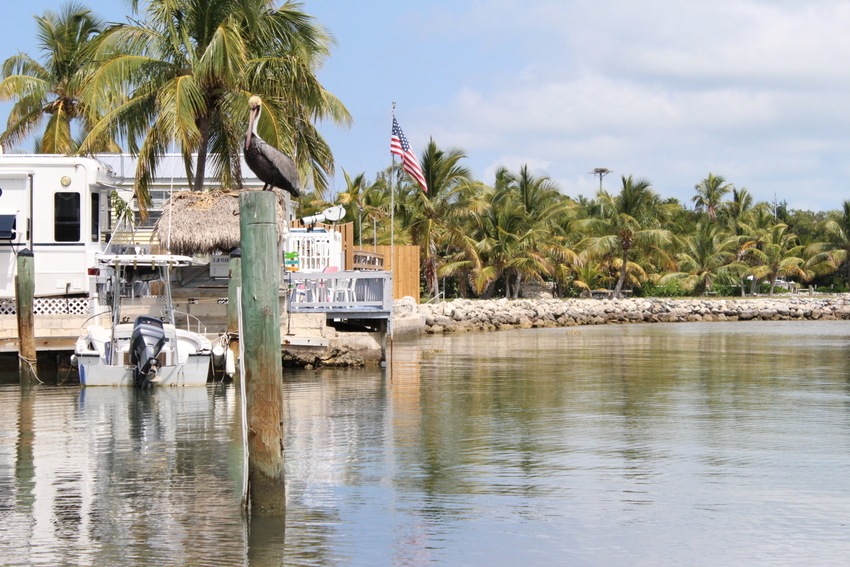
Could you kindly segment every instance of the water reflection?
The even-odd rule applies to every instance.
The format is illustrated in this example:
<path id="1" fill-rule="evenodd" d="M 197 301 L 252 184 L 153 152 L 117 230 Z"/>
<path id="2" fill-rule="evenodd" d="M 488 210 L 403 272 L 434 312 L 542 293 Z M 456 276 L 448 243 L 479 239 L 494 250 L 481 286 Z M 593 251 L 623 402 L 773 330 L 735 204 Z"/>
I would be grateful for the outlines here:
<path id="1" fill-rule="evenodd" d="M 216 549 L 222 564 L 241 564 L 244 559 L 244 536 L 238 504 L 234 511 L 233 500 L 239 497 L 232 473 L 227 467 L 233 432 L 232 421 L 237 408 L 232 392 L 215 393 L 202 388 L 162 389 L 146 392 L 115 388 L 81 389 L 38 387 L 28 389 L 0 388 L 0 410 L 4 414 L 3 431 L 2 477 L 13 486 L 2 494 L 15 496 L 15 506 L 4 506 L 3 523 L 13 529 L 3 531 L 4 563 L 44 563 L 60 565 L 143 564 L 185 564 L 188 550 Z M 18 441 L 11 443 L 10 432 L 20 431 Z M 16 447 L 14 456 L 7 450 Z"/>
<path id="2" fill-rule="evenodd" d="M 495 565 L 846 564 L 850 557 L 846 518 L 850 512 L 850 363 L 846 354 L 850 331 L 846 323 L 766 323 L 762 322 L 550 329 L 428 338 L 394 345 L 390 369 L 289 371 L 285 375 L 287 517 L 246 521 L 239 509 L 242 467 L 238 388 L 130 390 L 0 386 L 0 563 L 67 565 Z"/>

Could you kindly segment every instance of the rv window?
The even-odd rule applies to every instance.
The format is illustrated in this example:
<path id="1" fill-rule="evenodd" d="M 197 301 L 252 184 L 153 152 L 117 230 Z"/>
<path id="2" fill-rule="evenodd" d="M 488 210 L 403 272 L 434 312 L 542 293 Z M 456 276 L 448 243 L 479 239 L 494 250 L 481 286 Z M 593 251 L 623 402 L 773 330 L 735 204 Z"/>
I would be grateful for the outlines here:
<path id="1" fill-rule="evenodd" d="M 13 239 L 16 235 L 15 231 L 16 225 L 16 215 L 10 215 L 0 215 L 0 239 L 9 240 Z"/>
<path id="2" fill-rule="evenodd" d="M 99 229 L 100 221 L 100 194 L 96 192 L 91 194 L 91 242 L 98 242 L 100 235 L 99 236 L 100 228 Z"/>
<path id="3" fill-rule="evenodd" d="M 81 195 L 78 193 L 66 193 L 56 193 L 54 197 L 54 212 L 55 216 L 54 229 L 54 240 L 58 242 L 79 242 L 81 233 L 80 235 L 81 224 L 80 219 L 81 213 L 80 209 Z"/>

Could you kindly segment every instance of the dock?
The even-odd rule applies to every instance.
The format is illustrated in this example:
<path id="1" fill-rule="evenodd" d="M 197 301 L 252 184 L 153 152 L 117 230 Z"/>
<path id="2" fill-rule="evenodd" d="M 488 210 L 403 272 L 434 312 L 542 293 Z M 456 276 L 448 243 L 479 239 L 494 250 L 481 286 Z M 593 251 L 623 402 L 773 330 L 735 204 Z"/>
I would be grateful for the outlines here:
<path id="1" fill-rule="evenodd" d="M 343 351 L 367 361 L 383 360 L 387 334 L 391 332 L 393 296 L 392 271 L 341 271 L 333 273 L 311 272 L 288 272 L 284 274 L 279 294 L 281 305 L 281 350 L 283 356 L 296 361 L 322 360 L 326 353 Z M 36 348 L 40 352 L 73 352 L 75 341 L 88 323 L 98 314 L 107 312 L 96 297 L 53 298 L 36 298 L 35 305 Z M 174 295 L 178 326 L 200 326 L 211 340 L 226 332 L 227 289 L 223 287 L 184 289 Z M 14 299 L 1 301 L 0 310 L 0 353 L 18 353 L 18 343 Z M 141 303 L 158 301 L 157 296 L 141 296 L 136 299 Z"/>

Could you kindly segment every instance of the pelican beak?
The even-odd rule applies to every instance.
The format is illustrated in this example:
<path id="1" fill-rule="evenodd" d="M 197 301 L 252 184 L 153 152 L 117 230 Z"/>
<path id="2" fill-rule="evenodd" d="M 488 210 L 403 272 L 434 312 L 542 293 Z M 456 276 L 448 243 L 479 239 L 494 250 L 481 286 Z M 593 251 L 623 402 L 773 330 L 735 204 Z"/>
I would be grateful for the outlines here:
<path id="1" fill-rule="evenodd" d="M 250 109 L 249 114 L 249 123 L 246 135 L 245 147 L 247 150 L 250 146 L 251 138 L 254 128 L 254 126 L 257 116 L 256 107 Z"/>

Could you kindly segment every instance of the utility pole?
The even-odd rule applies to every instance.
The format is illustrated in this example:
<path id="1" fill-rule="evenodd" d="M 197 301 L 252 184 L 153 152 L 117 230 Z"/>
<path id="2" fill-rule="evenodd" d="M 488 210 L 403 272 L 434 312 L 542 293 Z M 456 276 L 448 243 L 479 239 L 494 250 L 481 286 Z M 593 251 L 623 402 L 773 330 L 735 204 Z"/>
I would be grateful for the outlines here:
<path id="1" fill-rule="evenodd" d="M 593 175 L 599 177 L 599 191 L 603 190 L 602 189 L 602 179 L 607 175 L 613 171 L 604 168 L 596 168 L 589 173 Z"/>

